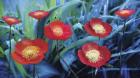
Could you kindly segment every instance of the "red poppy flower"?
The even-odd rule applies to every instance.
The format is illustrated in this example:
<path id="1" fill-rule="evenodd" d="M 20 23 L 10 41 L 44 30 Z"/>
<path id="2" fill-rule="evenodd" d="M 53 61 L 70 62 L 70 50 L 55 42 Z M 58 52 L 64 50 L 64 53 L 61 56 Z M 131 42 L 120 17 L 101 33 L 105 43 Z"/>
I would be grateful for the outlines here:
<path id="1" fill-rule="evenodd" d="M 123 10 L 119 10 L 115 12 L 115 14 L 123 18 L 127 18 L 136 12 L 134 11 L 136 10 L 125 9 Z"/>
<path id="2" fill-rule="evenodd" d="M 104 22 L 100 19 L 96 18 L 94 18 L 92 19 L 84 25 L 85 30 L 91 35 L 96 36 L 102 38 L 106 37 L 107 36 L 111 33 L 112 29 L 112 28 L 109 24 Z"/>
<path id="3" fill-rule="evenodd" d="M 20 22 L 21 21 L 16 18 L 7 16 L 3 16 L 2 18 L 8 25 L 12 26 L 12 25 L 20 23 Z"/>
<path id="4" fill-rule="evenodd" d="M 68 25 L 63 23 L 64 22 L 62 22 L 58 20 L 51 22 L 49 25 L 45 26 L 44 30 L 46 30 L 44 32 L 46 37 L 47 37 L 54 40 L 65 40 L 69 38 L 70 36 L 71 38 L 72 33 L 71 26 Z"/>
<path id="5" fill-rule="evenodd" d="M 36 10 L 38 11 L 30 12 L 29 15 L 30 16 L 34 18 L 39 20 L 47 16 L 48 16 L 49 12 L 41 10 Z"/>
<path id="6" fill-rule="evenodd" d="M 111 54 L 108 49 L 109 48 L 107 48 L 104 46 L 99 46 L 95 43 L 88 43 L 84 45 L 83 44 L 82 49 L 78 50 L 78 56 L 81 62 L 86 65 L 93 67 L 98 68 L 106 64 L 109 60 L 111 56 Z"/>
<path id="7" fill-rule="evenodd" d="M 14 52 L 12 52 L 12 58 L 16 61 L 22 64 L 36 64 L 40 62 L 44 58 L 44 54 L 48 51 L 48 43 L 47 43 L 44 41 L 40 39 L 32 40 L 24 39 L 26 40 L 23 40 L 19 42 L 16 44 Z"/>

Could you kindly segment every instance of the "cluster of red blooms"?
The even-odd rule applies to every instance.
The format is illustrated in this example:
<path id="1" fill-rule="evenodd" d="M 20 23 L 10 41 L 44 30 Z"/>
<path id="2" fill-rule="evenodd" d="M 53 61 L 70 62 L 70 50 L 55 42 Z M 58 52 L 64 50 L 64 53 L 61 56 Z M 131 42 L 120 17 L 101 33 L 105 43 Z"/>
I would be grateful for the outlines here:
<path id="1" fill-rule="evenodd" d="M 44 58 L 44 54 L 48 51 L 48 43 L 41 39 L 30 40 L 28 39 L 24 39 L 22 40 L 16 44 L 15 49 L 12 53 L 12 58 L 16 61 L 22 64 L 36 64 L 40 62 Z M 87 43 L 82 46 L 81 49 L 78 50 L 78 55 L 79 59 L 82 63 L 92 67 L 96 67 L 97 68 L 102 66 L 106 64 L 109 60 L 111 56 L 111 54 L 109 50 L 106 46 L 100 46 L 97 44 L 93 42 L 89 42 L 91 43 Z M 52 22 L 44 27 L 44 33 L 47 38 L 54 40 L 66 40 L 71 37 L 72 33 L 72 29 L 70 25 L 66 24 L 59 20 L 56 20 Z M 111 32 L 112 30 L 112 26 L 107 23 L 102 21 L 101 19 L 97 18 L 93 18 L 84 25 L 84 27 L 88 34 L 101 38 L 107 37 Z M 38 20 L 40 20 L 43 18 L 47 17 L 49 14 L 50 13 L 42 10 L 37 10 L 39 11 L 30 12 L 29 15 L 30 16 Z M 132 15 L 135 11 L 133 10 L 118 10 L 120 11 L 116 11 L 115 14 L 123 18 L 126 18 Z M 3 19 L 8 25 L 12 26 L 12 25 L 20 23 L 20 19 L 19 21 L 17 18 L 6 16 L 4 16 Z"/>

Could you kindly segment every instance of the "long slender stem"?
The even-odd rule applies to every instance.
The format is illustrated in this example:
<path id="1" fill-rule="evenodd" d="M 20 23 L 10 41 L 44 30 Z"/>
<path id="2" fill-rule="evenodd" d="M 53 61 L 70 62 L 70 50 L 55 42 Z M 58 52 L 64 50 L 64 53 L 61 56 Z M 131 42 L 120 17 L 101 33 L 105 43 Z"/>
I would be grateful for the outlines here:
<path id="1" fill-rule="evenodd" d="M 11 36 L 12 30 L 11 32 L 11 27 L 10 25 L 9 37 L 9 57 L 12 57 L 10 56 L 11 54 Z M 9 67 L 9 71 L 11 69 L 10 66 L 10 58 L 8 63 Z M 10 76 L 10 71 L 9 74 L 8 76 Z"/>
<path id="2" fill-rule="evenodd" d="M 37 78 L 35 77 L 39 78 L 39 77 L 36 71 L 36 64 L 33 64 L 33 78 Z"/>
<path id="3" fill-rule="evenodd" d="M 93 67 L 92 69 L 92 78 L 93 78 Z"/>
<path id="4" fill-rule="evenodd" d="M 71 72 L 68 71 L 68 72 L 67 76 L 66 74 L 64 78 L 68 78 L 71 73 Z"/>
<path id="5" fill-rule="evenodd" d="M 57 39 L 56 44 L 56 50 L 58 55 L 60 59 L 61 60 L 62 60 L 69 69 L 71 73 L 74 73 L 72 74 L 76 77 L 74 78 L 78 78 L 76 74 L 65 61 L 60 55 L 61 54 L 57 51 L 59 51 L 58 46 L 59 46 L 58 43 L 59 41 Z"/>
<path id="6" fill-rule="evenodd" d="M 35 64 L 33 64 L 33 78 L 35 78 L 36 74 L 35 76 L 36 69 L 35 71 L 36 67 L 35 69 Z"/>
<path id="7" fill-rule="evenodd" d="M 39 78 L 39 76 L 36 70 L 36 64 L 33 64 L 33 78 L 35 78 L 36 75 L 38 78 Z M 36 38 L 40 38 L 38 36 L 38 31 L 36 31 L 37 33 L 36 34 Z M 40 22 L 40 20 L 37 21 Z"/>
<path id="8" fill-rule="evenodd" d="M 121 72 L 122 60 L 122 55 L 123 47 L 124 43 L 123 45 L 124 37 L 124 35 L 126 27 L 125 22 L 126 24 L 125 20 L 124 22 L 123 26 L 124 24 L 122 31 L 122 36 L 121 43 L 121 47 L 120 51 L 121 49 L 120 54 L 120 75 L 121 77 Z"/>
<path id="9" fill-rule="evenodd" d="M 9 71 L 8 78 L 9 78 L 11 73 L 9 72 L 12 71 L 12 72 L 15 77 L 16 78 L 17 77 L 14 69 L 11 67 L 12 63 L 12 58 L 11 60 L 12 56 L 11 58 L 12 46 L 12 42 L 11 41 L 12 37 L 11 39 L 12 35 L 12 25 L 10 25 L 9 28 L 9 52 L 7 57 L 8 67 Z"/>
<path id="10" fill-rule="evenodd" d="M 10 27 L 9 38 L 9 42 L 10 40 L 9 44 L 10 48 L 9 50 L 9 54 L 11 54 L 11 33 L 12 35 L 11 25 Z"/>
<path id="11" fill-rule="evenodd" d="M 96 78 L 96 76 L 98 72 L 98 68 L 96 68 L 95 71 L 95 78 Z"/>
<path id="12" fill-rule="evenodd" d="M 88 67 L 86 66 L 84 67 L 77 72 L 75 73 L 78 74 L 82 71 Z"/>
<path id="13" fill-rule="evenodd" d="M 67 67 L 69 67 L 69 69 L 71 72 L 71 74 L 72 72 L 75 77 L 75 78 L 79 78 L 78 77 L 75 72 L 71 69 L 69 65 L 68 66 L 64 59 L 60 57 L 60 59 L 64 62 Z"/>

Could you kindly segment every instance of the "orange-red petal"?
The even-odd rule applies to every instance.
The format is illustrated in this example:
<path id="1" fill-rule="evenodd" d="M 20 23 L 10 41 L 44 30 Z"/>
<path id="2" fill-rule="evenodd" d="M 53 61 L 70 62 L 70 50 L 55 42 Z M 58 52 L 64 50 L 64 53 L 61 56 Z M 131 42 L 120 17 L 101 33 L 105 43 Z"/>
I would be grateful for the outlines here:
<path id="1" fill-rule="evenodd" d="M 68 25 L 63 23 L 62 21 L 56 20 L 52 22 L 48 25 L 44 27 L 44 32 L 45 36 L 49 38 L 49 39 L 58 40 L 66 40 L 71 37 L 72 33 L 72 31 L 71 26 Z M 62 34 L 58 36 L 58 35 L 55 34 L 55 32 L 53 32 L 53 28 L 54 28 L 57 27 L 61 28 L 62 32 Z"/>
<path id="2" fill-rule="evenodd" d="M 16 44 L 14 52 L 12 52 L 12 56 L 14 60 L 22 64 L 36 64 L 40 62 L 44 57 L 44 52 L 45 54 L 48 50 L 48 43 L 40 39 L 31 40 L 27 39 L 24 39 L 22 40 Z M 36 53 L 38 53 L 36 57 L 35 58 L 33 57 L 32 59 L 32 56 L 30 60 L 30 58 L 25 58 L 25 56 L 23 56 L 23 52 L 25 52 L 25 50 L 27 47 L 31 47 L 29 46 L 34 46 L 40 49 L 38 51 L 40 51 Z M 36 50 L 33 49 L 33 51 L 37 51 Z"/>
<path id="3" fill-rule="evenodd" d="M 16 18 L 8 16 L 3 16 L 2 18 L 8 25 L 12 26 L 12 25 L 20 23 L 20 22 L 21 21 Z"/>
<path id="4" fill-rule="evenodd" d="M 46 53 L 48 50 L 48 43 L 44 41 L 41 39 L 37 39 L 33 41 L 34 44 L 40 48 L 41 48 L 42 53 Z"/>
<path id="5" fill-rule="evenodd" d="M 86 52 L 92 49 L 97 49 L 98 51 L 99 46 L 95 43 L 87 43 L 82 46 L 82 51 L 85 52 Z"/>
<path id="6" fill-rule="evenodd" d="M 33 41 L 28 39 L 24 39 L 22 40 L 17 43 L 16 42 L 15 51 L 18 52 L 20 54 L 23 50 L 25 48 L 28 46 L 29 46 L 33 45 Z"/>
<path id="7" fill-rule="evenodd" d="M 119 10 L 114 13 L 122 18 L 127 18 L 135 13 L 135 10 L 129 9 L 122 9 L 124 10 Z"/>
<path id="8" fill-rule="evenodd" d="M 49 12 L 41 10 L 36 10 L 38 11 L 30 12 L 29 15 L 30 16 L 34 18 L 39 20 L 48 16 L 49 14 Z"/>
<path id="9" fill-rule="evenodd" d="M 84 25 L 85 30 L 86 30 L 90 35 L 95 36 L 102 38 L 106 37 L 111 33 L 112 29 L 111 25 L 109 25 L 109 24 L 102 21 L 100 20 L 102 19 L 94 18 L 92 19 Z M 94 29 L 91 28 L 97 24 L 102 25 L 104 27 L 105 31 L 105 33 L 101 34 L 100 33 L 96 33 Z"/>
<path id="10" fill-rule="evenodd" d="M 81 62 L 86 65 L 93 67 L 98 68 L 104 65 L 108 62 L 111 57 L 111 54 L 107 47 L 103 46 L 99 46 L 95 43 L 91 42 L 92 43 L 88 43 L 82 46 L 82 49 L 78 50 L 78 56 Z M 99 51 L 100 55 L 101 58 L 96 62 L 90 62 L 86 56 L 85 57 L 86 52 L 87 52 L 92 49 L 95 49 Z"/>
<path id="11" fill-rule="evenodd" d="M 31 60 L 27 60 L 20 55 L 16 53 L 18 52 L 12 52 L 12 55 L 11 53 L 13 60 L 14 60 L 19 63 L 22 64 L 37 64 L 41 62 L 43 59 L 44 57 L 45 56 L 40 54 L 39 57 L 35 58 L 37 59 Z"/>

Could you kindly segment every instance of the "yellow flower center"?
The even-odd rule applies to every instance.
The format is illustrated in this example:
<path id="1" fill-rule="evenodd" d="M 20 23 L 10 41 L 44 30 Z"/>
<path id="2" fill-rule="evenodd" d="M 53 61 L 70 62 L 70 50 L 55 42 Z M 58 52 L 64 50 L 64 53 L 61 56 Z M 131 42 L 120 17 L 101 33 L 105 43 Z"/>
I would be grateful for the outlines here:
<path id="1" fill-rule="evenodd" d="M 86 52 L 85 56 L 87 57 L 90 62 L 94 62 L 94 63 L 98 61 L 101 57 L 100 58 L 100 54 L 98 50 L 92 49 L 93 50 L 88 50 L 90 51 Z"/>
<path id="2" fill-rule="evenodd" d="M 122 14 L 129 14 L 129 11 L 125 10 L 119 12 Z"/>
<path id="3" fill-rule="evenodd" d="M 101 24 L 97 24 L 93 26 L 92 27 L 92 28 L 96 33 L 103 34 L 105 33 L 105 29 Z"/>
<path id="4" fill-rule="evenodd" d="M 61 36 L 63 33 L 63 32 L 62 28 L 61 28 L 57 26 L 58 27 L 53 27 L 52 29 L 53 33 L 57 36 Z"/>
<path id="5" fill-rule="evenodd" d="M 33 59 L 37 57 L 40 50 L 40 48 L 36 46 L 29 46 L 25 48 L 22 52 L 22 56 L 28 60 L 29 60 Z"/>
<path id="6" fill-rule="evenodd" d="M 34 14 L 35 16 L 39 16 L 45 14 L 42 12 L 35 12 Z"/>

